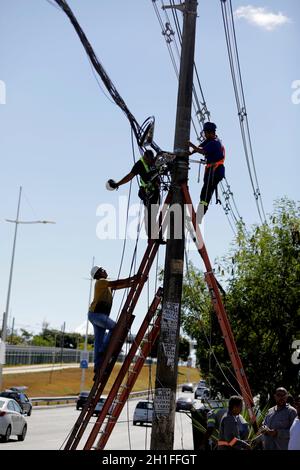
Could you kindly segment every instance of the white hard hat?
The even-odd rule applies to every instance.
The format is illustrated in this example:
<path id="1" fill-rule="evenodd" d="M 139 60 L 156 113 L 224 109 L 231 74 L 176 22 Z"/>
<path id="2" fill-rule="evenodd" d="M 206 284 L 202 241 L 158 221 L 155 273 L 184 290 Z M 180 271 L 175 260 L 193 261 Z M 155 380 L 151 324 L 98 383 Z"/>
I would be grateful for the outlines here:
<path id="1" fill-rule="evenodd" d="M 94 279 L 94 275 L 96 274 L 99 269 L 101 269 L 100 266 L 95 266 L 91 269 L 90 273 L 92 278 Z"/>

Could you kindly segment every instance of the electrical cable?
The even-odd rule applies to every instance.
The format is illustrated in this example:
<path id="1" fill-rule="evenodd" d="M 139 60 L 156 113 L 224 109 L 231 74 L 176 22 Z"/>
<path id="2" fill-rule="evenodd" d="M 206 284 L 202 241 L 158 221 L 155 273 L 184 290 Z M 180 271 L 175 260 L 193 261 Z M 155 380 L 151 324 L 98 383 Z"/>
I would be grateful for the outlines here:
<path id="1" fill-rule="evenodd" d="M 239 57 L 232 5 L 231 0 L 229 0 L 229 10 L 227 7 L 227 0 L 221 0 L 221 9 L 229 61 L 238 114 L 243 145 L 248 171 L 258 213 L 262 223 L 267 223 L 262 199 L 258 181 L 254 158 L 252 142 L 246 106 L 244 90 Z"/>
<path id="2" fill-rule="evenodd" d="M 120 108 L 124 113 L 129 121 L 139 147 L 144 146 L 140 143 L 143 136 L 143 128 L 138 123 L 114 85 L 95 53 L 91 45 L 66 0 L 53 0 L 65 13 L 68 17 L 74 28 L 95 70 L 100 77 L 113 100 Z M 157 144 L 153 140 L 150 145 L 154 150 L 159 151 L 161 150 Z"/>
<path id="3" fill-rule="evenodd" d="M 175 45 L 178 60 L 180 60 L 180 53 L 175 33 L 171 26 L 171 21 L 164 4 L 163 0 L 160 1 L 165 14 L 166 24 L 166 29 L 156 3 L 157 0 L 152 0 L 152 3 L 161 28 L 163 36 L 164 36 L 177 78 L 179 78 L 178 66 L 176 65 L 174 55 L 172 51 L 171 44 Z M 196 64 L 194 62 L 194 68 L 199 89 L 202 100 L 201 104 L 194 84 L 193 87 L 193 108 L 198 118 L 198 123 L 201 129 L 200 135 L 197 130 L 196 125 L 193 118 L 191 119 L 193 128 L 197 137 L 197 141 L 201 141 L 201 136 L 205 119 L 210 120 L 210 112 L 208 111 L 206 102 L 200 80 Z M 170 0 L 171 9 L 176 30 L 180 45 L 182 42 L 182 35 L 177 12 L 175 8 L 175 2 Z M 228 211 L 224 210 L 226 206 L 222 205 L 226 217 L 231 228 L 232 228 L 232 223 Z M 198 173 L 198 183 L 200 179 L 200 175 Z M 232 191 L 230 197 L 234 197 Z M 199 166 L 199 172 L 200 170 L 200 164 Z"/>

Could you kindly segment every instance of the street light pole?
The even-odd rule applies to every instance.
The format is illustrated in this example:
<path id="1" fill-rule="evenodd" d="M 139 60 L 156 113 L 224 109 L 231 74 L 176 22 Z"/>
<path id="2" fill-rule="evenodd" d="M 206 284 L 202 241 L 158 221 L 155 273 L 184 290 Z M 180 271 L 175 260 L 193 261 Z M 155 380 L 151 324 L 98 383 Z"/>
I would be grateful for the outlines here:
<path id="1" fill-rule="evenodd" d="M 87 353 L 87 349 L 88 333 L 89 321 L 87 316 L 86 329 L 84 345 L 84 354 L 86 357 Z M 83 391 L 85 382 L 85 368 L 82 368 L 81 378 L 80 391 L 80 392 Z M 91 299 L 92 289 L 93 278 L 91 276 L 90 281 L 89 297 L 88 310 L 89 308 L 91 303 Z M 93 257 L 92 262 L 92 267 L 94 266 L 95 258 L 96 257 Z"/>
<path id="2" fill-rule="evenodd" d="M 10 270 L 8 289 L 6 304 L 3 320 L 3 324 L 1 336 L 1 342 L 0 347 L 1 349 L 0 354 L 0 358 L 3 356 L 3 361 L 0 360 L 0 392 L 2 388 L 3 365 L 5 362 L 5 346 L 7 334 L 7 322 L 9 310 L 10 302 L 11 291 L 13 272 L 15 255 L 18 226 L 21 222 L 23 224 L 44 223 L 42 224 L 51 223 L 56 223 L 49 221 L 20 221 L 19 218 L 21 201 L 22 189 L 21 185 L 19 189 L 19 194 L 17 211 L 17 215 L 15 220 L 7 219 L 5 220 L 9 222 L 15 223 L 15 228 L 13 246 Z"/>

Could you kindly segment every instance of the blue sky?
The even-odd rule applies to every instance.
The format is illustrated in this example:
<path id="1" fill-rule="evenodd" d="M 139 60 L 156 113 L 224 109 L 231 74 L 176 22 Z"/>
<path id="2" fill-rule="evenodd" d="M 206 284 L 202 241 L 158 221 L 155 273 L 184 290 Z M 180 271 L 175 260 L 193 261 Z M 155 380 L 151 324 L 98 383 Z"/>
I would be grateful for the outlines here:
<path id="1" fill-rule="evenodd" d="M 108 178 L 120 179 L 132 166 L 130 127 L 123 113 L 100 90 L 83 49 L 67 17 L 44 0 L 0 0 L 0 80 L 6 85 L 6 104 L 0 104 L 0 144 L 2 175 L 0 190 L 0 299 L 3 312 L 5 308 L 14 226 L 5 222 L 5 218 L 15 218 L 19 185 L 24 188 L 21 210 L 21 220 L 47 219 L 56 221 L 56 225 L 24 225 L 19 227 L 9 319 L 15 318 L 16 327 L 38 332 L 44 319 L 54 328 L 60 328 L 65 320 L 67 330 L 72 330 L 85 321 L 88 304 L 89 284 L 87 280 L 93 255 L 97 264 L 105 266 L 113 279 L 117 275 L 123 244 L 122 240 L 99 240 L 96 235 L 97 218 L 96 211 L 100 203 L 116 204 L 118 195 L 127 195 L 129 186 L 123 186 L 118 193 L 105 190 L 105 183 Z M 292 82 L 300 79 L 297 50 L 300 41 L 299 22 L 300 4 L 295 0 L 253 0 L 249 3 L 233 0 L 234 10 L 251 5 L 251 9 L 244 9 L 236 21 L 236 28 L 257 172 L 266 212 L 271 212 L 274 199 L 286 195 L 293 199 L 298 199 L 299 157 L 297 159 L 300 106 L 292 102 Z M 130 109 L 140 123 L 149 115 L 156 115 L 155 139 L 162 148 L 172 150 L 173 146 L 177 92 L 177 82 L 153 7 L 151 0 L 114 1 L 70 0 L 69 3 L 106 70 Z M 208 106 L 227 151 L 226 172 L 240 211 L 247 225 L 259 222 L 254 202 L 242 147 L 228 62 L 219 0 L 199 0 L 195 59 Z M 212 260 L 225 255 L 229 248 L 233 235 L 222 209 L 213 204 L 207 214 L 205 224 L 205 240 Z M 193 166 L 190 173 L 190 186 L 194 201 L 198 200 L 201 187 L 197 182 L 197 170 Z M 145 293 L 136 309 L 137 325 L 144 315 L 148 297 Z M 122 274 L 127 277 L 134 244 L 129 241 Z M 118 294 L 111 314 L 114 319 L 121 301 Z M 139 260 L 146 246 L 143 241 L 139 248 Z M 281 23 L 280 11 L 289 20 Z M 133 201 L 138 202 L 135 182 Z M 153 281 L 151 277 L 149 292 L 153 294 Z M 191 258 L 202 267 L 197 255 Z M 159 263 L 163 266 L 163 252 Z"/>

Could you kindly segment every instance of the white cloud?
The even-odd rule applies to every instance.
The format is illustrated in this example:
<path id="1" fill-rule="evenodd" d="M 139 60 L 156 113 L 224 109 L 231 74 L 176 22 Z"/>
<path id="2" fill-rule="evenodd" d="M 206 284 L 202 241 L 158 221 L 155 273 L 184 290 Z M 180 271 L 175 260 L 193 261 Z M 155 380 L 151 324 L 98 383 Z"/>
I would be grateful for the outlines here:
<path id="1" fill-rule="evenodd" d="M 286 23 L 290 22 L 290 19 L 281 12 L 275 13 L 269 11 L 265 8 L 261 7 L 255 7 L 251 5 L 239 7 L 234 13 L 236 18 L 240 19 L 243 18 L 247 20 L 250 23 L 260 27 L 268 31 L 272 31 Z"/>

